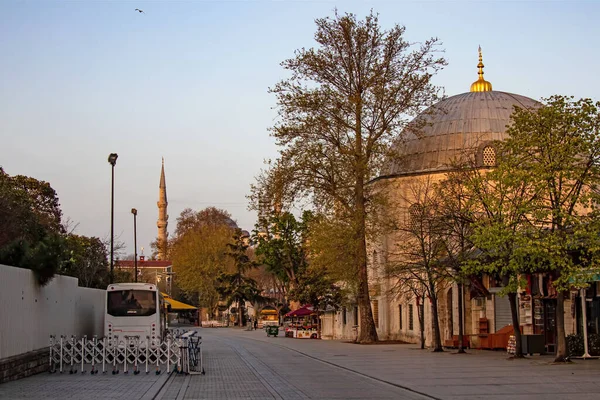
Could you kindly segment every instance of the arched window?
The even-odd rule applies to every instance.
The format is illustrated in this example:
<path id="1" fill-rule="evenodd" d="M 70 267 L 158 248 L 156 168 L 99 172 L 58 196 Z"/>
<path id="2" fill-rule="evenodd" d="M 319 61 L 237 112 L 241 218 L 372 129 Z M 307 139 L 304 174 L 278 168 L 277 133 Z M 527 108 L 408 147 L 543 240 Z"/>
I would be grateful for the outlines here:
<path id="1" fill-rule="evenodd" d="M 408 212 L 409 210 L 409 222 L 412 228 L 416 227 L 420 224 L 423 217 L 423 208 L 421 204 L 415 203 L 410 206 Z"/>
<path id="2" fill-rule="evenodd" d="M 496 164 L 496 154 L 495 149 L 491 146 L 486 146 L 483 150 L 483 165 L 486 166 L 495 166 Z"/>

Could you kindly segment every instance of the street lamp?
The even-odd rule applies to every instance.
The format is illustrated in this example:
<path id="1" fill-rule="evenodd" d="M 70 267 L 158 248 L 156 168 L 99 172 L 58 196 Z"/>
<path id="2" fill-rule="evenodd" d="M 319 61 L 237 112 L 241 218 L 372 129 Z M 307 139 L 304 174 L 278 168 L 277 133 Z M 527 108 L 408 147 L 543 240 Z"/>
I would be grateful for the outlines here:
<path id="1" fill-rule="evenodd" d="M 114 280 L 114 169 L 118 157 L 118 153 L 111 153 L 108 158 L 108 162 L 111 164 L 112 168 L 111 191 L 111 245 L 110 268 L 110 283 L 112 284 Z"/>
<path id="2" fill-rule="evenodd" d="M 137 283 L 138 276 L 137 261 L 137 234 L 136 223 L 137 211 L 134 207 L 133 209 L 132 207 L 131 212 L 133 214 L 134 220 L 134 266 L 135 282 Z"/>

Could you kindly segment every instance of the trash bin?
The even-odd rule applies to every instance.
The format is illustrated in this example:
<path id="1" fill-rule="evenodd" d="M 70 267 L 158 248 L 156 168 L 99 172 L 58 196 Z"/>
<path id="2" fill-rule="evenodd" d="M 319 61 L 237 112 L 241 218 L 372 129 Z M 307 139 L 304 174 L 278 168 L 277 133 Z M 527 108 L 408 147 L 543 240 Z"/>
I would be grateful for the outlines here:
<path id="1" fill-rule="evenodd" d="M 269 325 L 271 326 L 267 326 L 266 329 L 267 336 L 274 336 L 274 337 L 278 336 L 279 331 L 279 327 L 277 326 Z"/>

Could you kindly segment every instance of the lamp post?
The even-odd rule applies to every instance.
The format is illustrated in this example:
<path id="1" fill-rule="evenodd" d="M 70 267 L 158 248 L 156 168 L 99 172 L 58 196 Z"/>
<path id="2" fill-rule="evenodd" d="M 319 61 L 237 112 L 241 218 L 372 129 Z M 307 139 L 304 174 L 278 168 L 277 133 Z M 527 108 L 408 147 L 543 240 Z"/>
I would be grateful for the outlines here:
<path id="1" fill-rule="evenodd" d="M 108 158 L 108 162 L 111 164 L 112 168 L 111 191 L 111 244 L 110 267 L 110 283 L 112 284 L 114 280 L 114 169 L 118 157 L 118 153 L 111 153 Z"/>
<path id="2" fill-rule="evenodd" d="M 133 282 L 137 283 L 138 278 L 137 259 L 137 234 L 136 223 L 137 211 L 134 207 L 133 209 L 132 207 L 131 212 L 133 214 L 134 224 L 134 267 L 135 281 Z"/>

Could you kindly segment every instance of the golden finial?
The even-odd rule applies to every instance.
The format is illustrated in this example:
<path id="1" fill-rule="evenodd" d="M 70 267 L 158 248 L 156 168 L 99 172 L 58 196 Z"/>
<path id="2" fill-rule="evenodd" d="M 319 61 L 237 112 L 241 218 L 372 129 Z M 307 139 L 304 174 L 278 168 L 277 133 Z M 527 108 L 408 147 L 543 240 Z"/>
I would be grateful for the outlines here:
<path id="1" fill-rule="evenodd" d="M 481 92 L 492 91 L 492 84 L 484 79 L 484 74 L 483 70 L 484 66 L 482 59 L 482 53 L 480 45 L 478 49 L 479 57 L 479 62 L 477 66 L 478 68 L 478 80 L 473 83 L 470 88 L 470 92 Z"/>
<path id="2" fill-rule="evenodd" d="M 162 157 L 162 164 L 164 167 L 164 157 Z"/>

